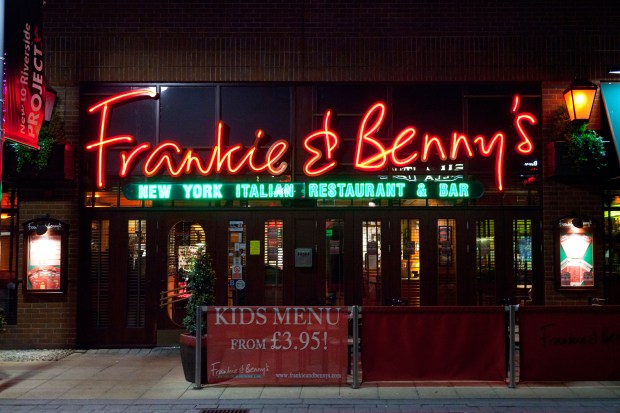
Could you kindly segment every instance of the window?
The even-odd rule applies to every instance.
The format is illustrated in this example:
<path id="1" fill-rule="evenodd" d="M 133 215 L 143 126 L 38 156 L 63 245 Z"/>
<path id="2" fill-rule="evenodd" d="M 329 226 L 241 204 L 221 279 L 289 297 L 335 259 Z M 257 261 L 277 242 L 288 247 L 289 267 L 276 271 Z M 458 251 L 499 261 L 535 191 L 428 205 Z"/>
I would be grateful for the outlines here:
<path id="1" fill-rule="evenodd" d="M 480 220 L 476 221 L 476 305 L 496 305 L 496 283 L 495 260 L 495 220 Z"/>
<path id="2" fill-rule="evenodd" d="M 284 229 L 282 220 L 270 220 L 265 222 L 264 229 L 264 254 L 265 276 L 265 296 L 263 302 L 268 305 L 282 305 L 283 269 L 283 233 Z"/>
<path id="3" fill-rule="evenodd" d="M 416 306 L 420 305 L 421 286 L 420 283 L 420 232 L 418 219 L 401 219 L 400 224 L 401 232 L 401 301 L 405 304 Z"/>
<path id="4" fill-rule="evenodd" d="M 91 225 L 90 266 L 89 278 L 90 290 L 89 288 L 90 299 L 88 300 L 90 307 L 89 315 L 90 315 L 89 323 L 94 328 L 107 328 L 110 324 L 110 302 L 111 298 L 110 293 L 110 245 L 109 241 L 110 231 L 110 220 L 92 220 Z"/>
<path id="5" fill-rule="evenodd" d="M 132 328 L 140 328 L 145 326 L 145 288 L 146 266 L 146 255 L 147 251 L 146 240 L 146 220 L 129 220 L 127 225 L 128 235 L 127 277 L 126 283 L 127 301 L 126 326 Z"/>
<path id="6" fill-rule="evenodd" d="M 457 305 L 457 277 L 456 254 L 456 219 L 438 219 L 437 224 L 438 260 L 437 265 L 438 287 L 438 305 Z"/>
<path id="7" fill-rule="evenodd" d="M 363 264 L 362 262 L 364 292 L 363 301 L 363 305 L 382 305 L 382 290 L 381 267 L 381 220 L 362 221 L 362 248 Z"/>
<path id="8" fill-rule="evenodd" d="M 236 86 L 222 86 L 221 91 L 221 119 L 230 129 L 230 145 L 237 144 L 249 146 L 254 143 L 256 130 L 261 129 L 272 142 L 280 139 L 291 140 L 291 91 L 289 87 Z M 262 138 L 261 144 L 268 144 L 267 138 Z"/>
<path id="9" fill-rule="evenodd" d="M 190 269 L 191 260 L 199 246 L 205 246 L 206 238 L 205 232 L 200 224 L 184 221 L 175 224 L 168 233 L 167 280 L 167 290 L 165 293 L 165 305 L 168 318 L 178 325 L 182 325 L 182 320 L 185 315 L 186 298 L 190 295 L 185 290 L 187 282 L 187 274 Z"/>
<path id="10" fill-rule="evenodd" d="M 513 222 L 513 270 L 517 296 L 528 296 L 529 291 L 532 287 L 533 283 L 532 242 L 532 221 L 529 219 L 515 219 Z"/>
<path id="11" fill-rule="evenodd" d="M 160 86 L 160 140 L 174 140 L 184 147 L 201 148 L 213 146 L 215 141 L 216 122 L 215 97 L 215 87 L 200 87 Z"/>
<path id="12" fill-rule="evenodd" d="M 228 296 L 228 305 L 239 305 L 243 303 L 245 284 L 243 281 L 246 270 L 247 247 L 246 228 L 244 221 L 229 221 L 228 232 L 228 279 L 229 283 Z"/>
<path id="13" fill-rule="evenodd" d="M 0 219 L 0 309 L 2 309 L 6 322 L 14 325 L 17 321 L 17 273 L 16 269 L 17 261 L 17 242 L 19 232 L 17 228 L 17 210 L 18 203 L 15 189 L 2 193 L 2 205 Z M 4 188 L 8 189 L 8 185 Z"/>
<path id="14" fill-rule="evenodd" d="M 343 219 L 328 219 L 325 221 L 326 249 L 326 261 L 325 276 L 326 274 L 325 303 L 332 305 L 344 305 L 344 235 L 345 231 Z"/>

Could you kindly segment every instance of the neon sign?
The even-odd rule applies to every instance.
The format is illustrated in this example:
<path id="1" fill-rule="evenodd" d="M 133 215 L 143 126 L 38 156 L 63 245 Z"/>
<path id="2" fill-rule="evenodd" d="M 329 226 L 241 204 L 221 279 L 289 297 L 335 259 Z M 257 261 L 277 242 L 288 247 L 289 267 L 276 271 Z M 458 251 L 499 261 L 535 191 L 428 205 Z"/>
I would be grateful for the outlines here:
<path id="1" fill-rule="evenodd" d="M 484 191 L 481 182 L 427 182 L 423 183 L 393 182 L 370 182 L 355 182 L 308 182 L 304 183 L 274 182 L 258 183 L 254 182 L 232 183 L 160 183 L 128 184 L 122 189 L 126 199 L 137 200 L 240 200 L 265 199 L 355 199 L 359 198 L 382 199 L 413 198 L 424 199 L 434 198 L 455 199 L 480 198 Z"/>
<path id="2" fill-rule="evenodd" d="M 407 126 L 398 133 L 390 144 L 383 143 L 376 136 L 386 118 L 387 108 L 384 102 L 377 102 L 368 109 L 360 123 L 355 143 L 353 168 L 360 171 L 377 172 L 389 167 L 394 168 L 410 167 L 417 162 L 425 163 L 434 158 L 453 161 L 461 157 L 473 158 L 477 156 L 496 158 L 494 170 L 496 187 L 501 192 L 504 188 L 504 161 L 506 153 L 507 139 L 505 132 L 496 131 L 490 139 L 478 134 L 472 139 L 463 133 L 453 132 L 447 145 L 437 136 L 426 132 L 420 139 L 419 148 L 411 148 L 419 133 L 414 126 Z M 172 141 L 164 141 L 154 146 L 149 143 L 138 144 L 128 151 L 120 152 L 120 162 L 119 177 L 127 177 L 143 157 L 142 172 L 144 176 L 151 177 L 161 173 L 167 173 L 174 177 L 190 174 L 205 176 L 220 174 L 236 174 L 244 170 L 276 176 L 283 174 L 289 168 L 286 160 L 289 150 L 289 144 L 284 138 L 273 142 L 262 156 L 258 150 L 260 141 L 264 134 L 260 129 L 256 133 L 253 145 L 247 148 L 239 144 L 225 147 L 224 124 L 220 120 L 216 127 L 216 139 L 210 155 L 204 158 L 200 156 L 191 148 L 184 149 Z M 108 136 L 108 126 L 111 108 L 130 99 L 147 98 L 156 98 L 156 93 L 149 88 L 115 95 L 96 104 L 89 108 L 88 113 L 100 113 L 100 118 L 97 139 L 85 146 L 86 150 L 97 152 L 96 182 L 99 188 L 105 187 L 106 156 L 108 149 L 118 145 L 136 144 L 135 137 L 128 135 Z M 303 166 L 305 176 L 316 177 L 329 173 L 338 165 L 337 156 L 341 140 L 337 132 L 331 128 L 332 110 L 326 110 L 321 128 L 308 134 L 302 141 L 303 150 L 309 155 Z M 515 94 L 510 110 L 514 117 L 513 126 L 519 140 L 513 147 L 518 155 L 528 155 L 533 152 L 534 146 L 524 124 L 535 125 L 538 119 L 530 113 L 519 112 L 520 96 Z"/>

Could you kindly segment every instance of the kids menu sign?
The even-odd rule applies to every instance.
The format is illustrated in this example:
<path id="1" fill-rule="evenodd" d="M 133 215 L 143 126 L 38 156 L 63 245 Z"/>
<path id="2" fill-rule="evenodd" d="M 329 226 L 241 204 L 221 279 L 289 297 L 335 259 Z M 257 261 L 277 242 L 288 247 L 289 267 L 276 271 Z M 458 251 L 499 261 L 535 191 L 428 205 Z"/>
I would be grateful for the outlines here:
<path id="1" fill-rule="evenodd" d="M 348 315 L 346 307 L 333 307 L 209 307 L 207 311 L 207 355 L 206 366 L 209 383 L 246 384 L 302 385 L 333 384 L 346 383 L 348 332 Z"/>
<path id="2" fill-rule="evenodd" d="M 335 128 L 332 110 L 327 110 L 323 115 L 321 126 L 305 135 L 296 151 L 300 152 L 303 164 L 303 175 L 314 178 L 336 173 L 339 164 L 349 164 L 360 174 L 427 166 L 430 162 L 443 161 L 457 162 L 464 159 L 494 158 L 493 171 L 496 189 L 503 192 L 506 157 L 509 151 L 519 156 L 530 156 L 535 150 L 529 129 L 537 123 L 535 115 L 521 110 L 521 96 L 514 95 L 511 106 L 506 108 L 513 117 L 511 128 L 517 139 L 508 139 L 508 134 L 500 130 L 488 136 L 480 134 L 469 135 L 455 130 L 450 137 L 441 138 L 431 132 L 418 131 L 413 124 L 395 132 L 391 139 L 383 137 L 388 108 L 384 102 L 377 102 L 371 105 L 361 117 L 352 151 L 344 148 L 343 139 Z M 121 178 L 136 174 L 137 168 L 146 177 L 165 175 L 175 178 L 187 175 L 209 177 L 250 172 L 285 178 L 292 155 L 288 139 L 278 139 L 266 146 L 264 132 L 259 128 L 255 133 L 254 143 L 248 147 L 239 144 L 227 145 L 227 128 L 222 121 L 217 122 L 214 143 L 209 153 L 191 148 L 183 148 L 175 141 L 163 139 L 160 143 L 138 142 L 132 135 L 109 135 L 109 125 L 111 114 L 115 107 L 139 99 L 154 99 L 158 97 L 154 89 L 138 89 L 115 95 L 99 101 L 87 110 L 90 114 L 99 116 L 98 133 L 84 148 L 95 153 L 96 159 L 96 184 L 98 188 L 105 188 L 107 165 L 118 165 L 117 175 Z M 239 187 L 231 190 L 237 195 L 252 191 L 252 188 Z M 187 191 L 203 191 L 200 186 L 188 188 L 179 188 L 178 192 Z M 128 150 L 116 150 L 130 145 Z M 283 188 L 283 193 L 294 190 Z M 425 188 L 416 188 L 422 194 Z M 210 188 L 212 194 L 218 188 Z"/>

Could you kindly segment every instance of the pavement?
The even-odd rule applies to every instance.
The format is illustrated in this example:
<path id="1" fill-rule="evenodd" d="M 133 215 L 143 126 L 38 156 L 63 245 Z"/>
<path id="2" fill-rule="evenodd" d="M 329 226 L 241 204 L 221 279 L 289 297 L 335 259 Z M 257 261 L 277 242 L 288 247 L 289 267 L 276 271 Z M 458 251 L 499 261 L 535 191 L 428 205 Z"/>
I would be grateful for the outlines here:
<path id="1" fill-rule="evenodd" d="M 350 385 L 332 386 L 304 386 L 294 387 L 205 385 L 198 389 L 184 379 L 178 347 L 158 347 L 151 349 L 115 349 L 76 351 L 58 360 L 46 361 L 0 361 L 0 412 L 23 413 L 39 412 L 76 413 L 104 412 L 135 413 L 155 412 L 220 413 L 262 413 L 266 412 L 291 413 L 434 412 L 456 413 L 461 412 L 611 412 L 620 413 L 620 382 L 582 382 L 518 383 L 515 389 L 502 382 L 363 383 L 358 389 Z"/>

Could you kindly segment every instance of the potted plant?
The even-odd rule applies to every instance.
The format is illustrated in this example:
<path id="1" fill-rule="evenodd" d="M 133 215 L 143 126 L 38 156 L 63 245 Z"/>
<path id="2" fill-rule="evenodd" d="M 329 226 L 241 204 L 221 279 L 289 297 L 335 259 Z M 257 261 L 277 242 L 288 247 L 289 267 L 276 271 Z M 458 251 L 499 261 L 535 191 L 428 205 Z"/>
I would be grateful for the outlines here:
<path id="1" fill-rule="evenodd" d="M 19 173 L 28 172 L 34 175 L 46 173 L 49 166 L 54 156 L 58 157 L 63 155 L 65 140 L 66 140 L 63 121 L 57 111 L 54 111 L 49 122 L 44 123 L 39 132 L 38 141 L 39 147 L 38 151 L 22 144 L 15 143 L 11 144 L 16 157 L 16 171 Z"/>
<path id="2" fill-rule="evenodd" d="M 604 140 L 595 130 L 588 129 L 586 123 L 577 123 L 571 122 L 565 107 L 561 106 L 552 114 L 551 143 L 551 167 L 550 175 L 569 178 L 573 181 L 577 179 L 586 179 L 591 176 L 598 175 L 606 170 L 606 152 Z"/>
<path id="3" fill-rule="evenodd" d="M 183 322 L 186 332 L 180 336 L 180 349 L 185 378 L 189 382 L 195 382 L 195 355 L 197 322 L 196 317 L 196 311 L 198 307 L 202 306 L 215 304 L 215 285 L 216 277 L 211 258 L 205 246 L 200 246 L 190 260 L 190 267 L 187 276 L 187 290 L 191 295 L 188 300 L 186 307 L 186 313 Z M 206 360 L 206 335 L 205 320 L 203 317 L 202 328 L 203 334 L 201 338 L 202 360 Z M 202 369 L 201 382 L 206 384 L 206 369 Z"/>
<path id="4" fill-rule="evenodd" d="M 591 176 L 605 169 L 606 165 L 605 160 L 606 154 L 603 140 L 601 136 L 594 130 L 587 128 L 585 123 L 574 127 L 568 137 L 567 143 L 568 145 L 568 155 L 574 165 L 575 172 Z"/>

